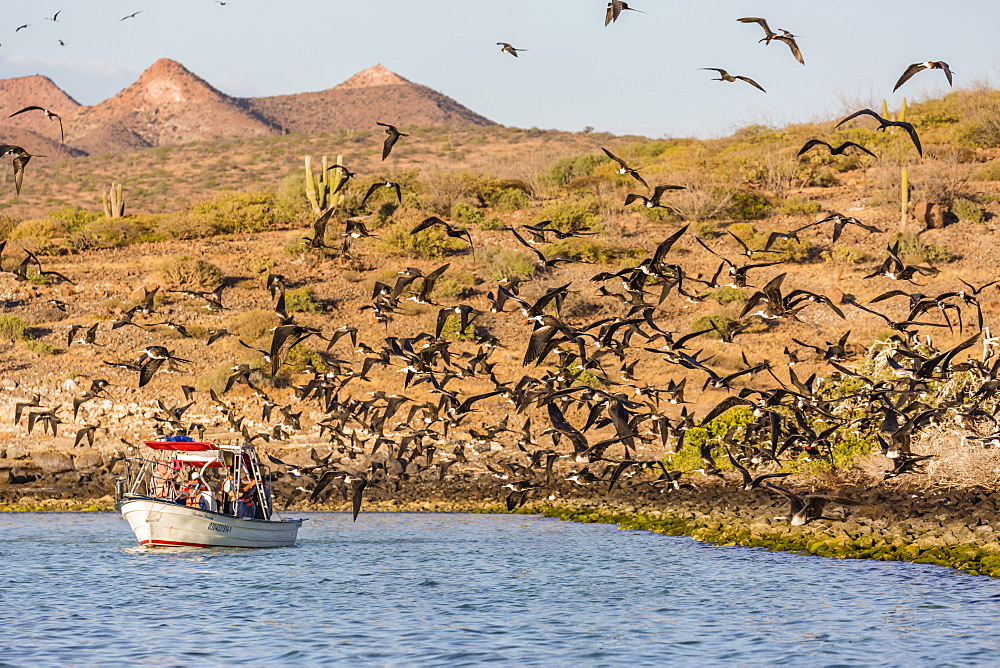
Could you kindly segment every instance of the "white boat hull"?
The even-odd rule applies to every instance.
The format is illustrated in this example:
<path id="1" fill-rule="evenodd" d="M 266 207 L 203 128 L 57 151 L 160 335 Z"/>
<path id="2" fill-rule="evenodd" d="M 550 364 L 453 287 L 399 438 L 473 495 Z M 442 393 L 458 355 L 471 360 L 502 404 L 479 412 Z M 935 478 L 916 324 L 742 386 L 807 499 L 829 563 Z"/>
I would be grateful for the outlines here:
<path id="1" fill-rule="evenodd" d="M 302 523 L 302 519 L 272 520 L 246 519 L 188 507 L 167 501 L 143 497 L 122 499 L 117 505 L 124 519 L 128 522 L 141 545 L 161 546 L 268 548 L 293 546 Z"/>

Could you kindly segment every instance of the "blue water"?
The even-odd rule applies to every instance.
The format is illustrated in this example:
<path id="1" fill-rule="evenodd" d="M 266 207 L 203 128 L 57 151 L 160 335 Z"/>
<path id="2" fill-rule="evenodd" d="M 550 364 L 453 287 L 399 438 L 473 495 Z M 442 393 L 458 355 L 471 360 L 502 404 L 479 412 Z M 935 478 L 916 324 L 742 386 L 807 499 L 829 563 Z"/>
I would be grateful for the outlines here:
<path id="1" fill-rule="evenodd" d="M 262 664 L 424 665 L 573 665 L 756 664 L 835 665 L 996 664 L 1000 658 L 1000 581 L 930 566 L 862 561 L 840 561 L 738 548 L 716 548 L 688 539 L 524 516 L 364 513 L 355 525 L 346 514 L 309 514 L 297 547 L 274 550 L 202 550 L 152 551 L 135 547 L 130 529 L 115 513 L 0 514 L 0 665 L 135 664 L 175 665 Z"/>

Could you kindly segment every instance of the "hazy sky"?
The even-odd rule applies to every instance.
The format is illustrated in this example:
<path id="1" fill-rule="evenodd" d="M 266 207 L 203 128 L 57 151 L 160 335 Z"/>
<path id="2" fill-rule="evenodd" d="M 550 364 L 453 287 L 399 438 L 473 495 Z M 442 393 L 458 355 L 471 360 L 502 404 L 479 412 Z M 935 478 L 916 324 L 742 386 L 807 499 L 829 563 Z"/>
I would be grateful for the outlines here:
<path id="1" fill-rule="evenodd" d="M 625 12 L 616 24 L 602 25 L 607 0 L 227 0 L 223 6 L 218 0 L 4 0 L 0 24 L 0 78 L 44 73 L 84 105 L 96 103 L 118 92 L 159 57 L 174 58 L 230 96 L 257 96 L 327 89 L 378 62 L 413 82 L 429 86 L 503 125 L 580 130 L 589 125 L 598 130 L 652 136 L 718 136 L 749 123 L 781 124 L 835 116 L 857 101 L 919 99 L 947 91 L 941 71 L 921 72 L 894 96 L 890 89 L 909 63 L 944 59 L 956 73 L 956 87 L 996 79 L 1000 1 L 964 0 L 948 3 L 914 0 L 633 0 L 631 6 L 649 13 Z M 783 43 L 758 44 L 761 28 L 736 22 L 740 16 L 765 16 L 773 29 L 785 28 L 796 34 L 807 64 L 799 66 Z M 768 91 L 766 95 L 746 84 L 710 81 L 714 74 L 698 67 L 720 67 L 755 79 Z M 529 50 L 516 59 L 499 51 L 498 40 Z"/>

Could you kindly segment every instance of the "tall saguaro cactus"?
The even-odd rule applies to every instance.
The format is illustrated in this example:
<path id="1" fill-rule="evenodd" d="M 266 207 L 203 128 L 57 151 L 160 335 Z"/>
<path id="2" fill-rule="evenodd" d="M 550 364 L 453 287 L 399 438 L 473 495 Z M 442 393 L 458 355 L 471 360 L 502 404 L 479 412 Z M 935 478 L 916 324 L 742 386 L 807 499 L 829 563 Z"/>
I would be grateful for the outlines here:
<path id="1" fill-rule="evenodd" d="M 335 165 L 329 165 L 325 155 L 321 160 L 321 170 L 318 174 L 314 174 L 310 156 L 305 156 L 305 185 L 306 195 L 315 213 L 319 214 L 332 207 L 340 206 L 345 198 L 343 193 L 334 194 L 334 190 L 340 177 L 339 171 L 334 171 L 331 175 L 331 170 L 338 165 L 342 165 L 342 156 L 338 155 Z"/>
<path id="2" fill-rule="evenodd" d="M 122 193 L 122 185 L 119 183 L 112 183 L 109 191 L 103 193 L 103 198 L 105 214 L 109 218 L 120 218 L 124 216 L 124 201 Z"/>
<path id="3" fill-rule="evenodd" d="M 904 164 L 901 169 L 901 226 L 905 226 L 908 222 L 910 202 L 910 190 L 908 165 Z M 906 110 L 906 99 L 904 98 L 902 102 L 898 117 L 898 121 L 905 122 Z"/>

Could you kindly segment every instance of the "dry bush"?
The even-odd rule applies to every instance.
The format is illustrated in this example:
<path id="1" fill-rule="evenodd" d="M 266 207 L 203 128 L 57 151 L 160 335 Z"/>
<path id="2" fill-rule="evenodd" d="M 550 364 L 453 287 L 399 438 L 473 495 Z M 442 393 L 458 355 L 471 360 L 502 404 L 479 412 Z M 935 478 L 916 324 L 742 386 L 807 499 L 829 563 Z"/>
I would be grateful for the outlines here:
<path id="1" fill-rule="evenodd" d="M 159 270 L 171 287 L 179 289 L 194 290 L 211 290 L 218 286 L 223 276 L 221 269 L 210 262 L 188 256 L 179 256 L 165 261 L 160 265 Z"/>
<path id="2" fill-rule="evenodd" d="M 261 338 L 280 323 L 280 319 L 275 312 L 261 310 L 252 310 L 233 317 L 229 324 L 231 331 L 239 337 L 252 340 Z"/>
<path id="3" fill-rule="evenodd" d="M 935 455 L 923 466 L 926 473 L 925 480 L 930 484 L 959 484 L 963 486 L 980 485 L 994 489 L 1000 482 L 1000 448 L 984 448 L 979 441 L 969 440 L 949 429 L 942 426 L 925 430 L 914 440 L 912 447 L 914 452 L 921 455 Z"/>

